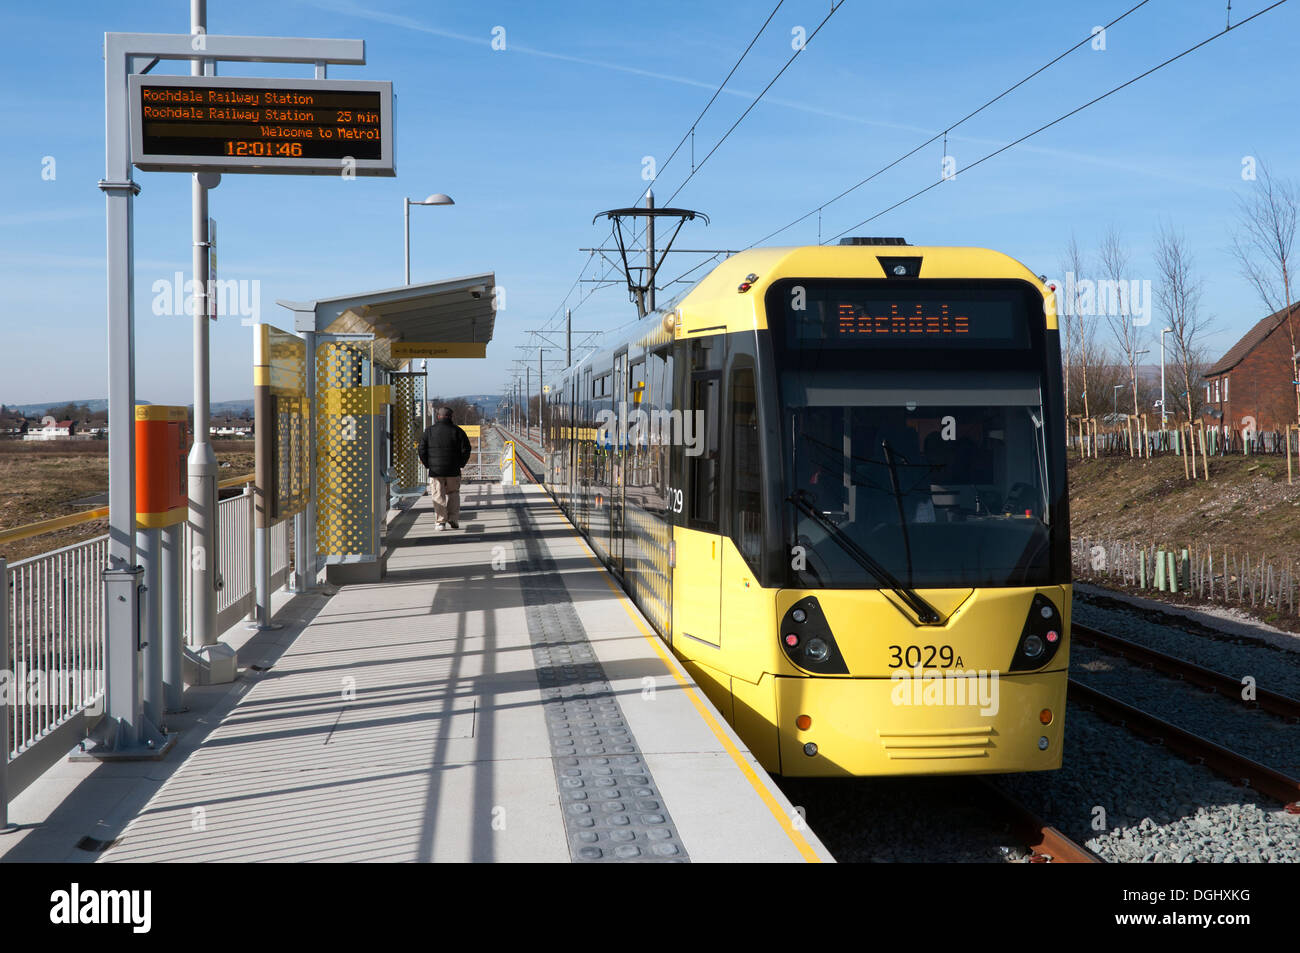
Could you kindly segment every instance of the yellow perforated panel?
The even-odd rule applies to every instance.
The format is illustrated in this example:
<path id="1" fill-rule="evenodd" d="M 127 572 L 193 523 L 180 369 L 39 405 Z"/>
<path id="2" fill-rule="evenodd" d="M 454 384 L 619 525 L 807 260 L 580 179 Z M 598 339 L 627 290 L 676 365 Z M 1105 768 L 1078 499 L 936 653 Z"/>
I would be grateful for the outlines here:
<path id="1" fill-rule="evenodd" d="M 382 411 L 388 388 L 372 387 L 371 345 L 327 340 L 317 346 L 317 466 L 318 470 L 317 531 L 317 551 L 328 561 L 333 557 L 374 557 L 375 466 L 373 442 L 376 415 Z"/>
<path id="2" fill-rule="evenodd" d="M 395 373 L 393 377 L 393 429 L 391 445 L 391 465 L 396 475 L 397 484 L 402 487 L 422 486 L 426 479 L 425 471 L 418 458 L 418 447 L 422 434 L 422 419 L 421 408 L 424 398 L 425 375 L 416 373 Z"/>
<path id="3" fill-rule="evenodd" d="M 306 346 L 301 337 L 264 325 L 266 337 L 263 354 L 268 363 L 275 431 L 272 443 L 274 454 L 275 505 L 271 517 L 276 521 L 295 515 L 306 507 L 309 491 L 307 420 L 309 409 L 306 391 Z"/>

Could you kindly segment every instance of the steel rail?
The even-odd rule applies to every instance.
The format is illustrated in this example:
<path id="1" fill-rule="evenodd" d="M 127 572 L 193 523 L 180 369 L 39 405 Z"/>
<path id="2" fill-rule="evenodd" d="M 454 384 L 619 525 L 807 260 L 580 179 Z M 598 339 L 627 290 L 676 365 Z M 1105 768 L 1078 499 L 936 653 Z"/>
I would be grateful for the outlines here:
<path id="1" fill-rule="evenodd" d="M 1194 763 L 1199 763 L 1232 781 L 1249 787 L 1260 794 L 1282 802 L 1289 813 L 1300 813 L 1300 782 L 1264 765 L 1092 688 L 1070 678 L 1068 689 L 1069 697 L 1082 706 L 1140 736 L 1155 740 Z"/>
<path id="2" fill-rule="evenodd" d="M 1070 838 L 1057 828 L 1049 824 L 1018 800 L 986 779 L 980 778 L 979 782 L 989 804 L 994 811 L 1008 818 L 1012 831 L 1031 851 L 1031 862 L 1086 863 L 1105 863 L 1103 859 Z"/>
<path id="3" fill-rule="evenodd" d="M 1254 700 L 1241 699 L 1242 685 L 1240 680 L 1224 673 L 1201 666 L 1188 660 L 1170 655 L 1129 640 L 1106 633 L 1088 626 L 1072 622 L 1071 637 L 1107 652 L 1153 668 L 1183 680 L 1212 690 L 1225 697 L 1243 701 L 1248 708 L 1258 708 L 1291 721 L 1300 721 L 1300 700 L 1256 687 Z"/>

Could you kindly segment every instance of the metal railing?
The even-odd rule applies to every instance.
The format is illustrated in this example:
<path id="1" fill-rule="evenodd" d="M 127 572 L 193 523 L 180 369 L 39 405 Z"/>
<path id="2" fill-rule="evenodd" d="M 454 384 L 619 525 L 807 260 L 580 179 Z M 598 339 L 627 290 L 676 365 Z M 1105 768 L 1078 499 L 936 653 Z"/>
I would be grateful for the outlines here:
<path id="1" fill-rule="evenodd" d="M 244 494 L 221 501 L 218 506 L 219 517 L 218 566 L 222 586 L 217 595 L 217 632 L 224 632 L 243 618 L 254 621 L 256 610 L 256 587 L 254 569 L 254 498 L 250 487 L 246 485 Z M 283 585 L 288 576 L 290 541 L 290 520 L 283 520 L 271 529 L 272 592 Z M 188 639 L 190 631 L 190 608 L 189 573 L 182 573 L 183 624 Z M 192 552 L 193 543 L 191 527 L 185 527 L 185 552 Z"/>
<path id="2" fill-rule="evenodd" d="M 69 719 L 95 703 L 103 692 L 104 592 L 101 574 L 107 560 L 107 535 L 13 563 L 2 572 L 9 625 L 8 660 L 11 680 L 9 684 L 9 736 L 11 756 L 17 756 Z"/>
<path id="3" fill-rule="evenodd" d="M 0 670 L 9 677 L 0 709 L 6 713 L 8 737 L 0 736 L 0 822 L 8 799 L 77 741 L 67 739 L 58 729 L 83 715 L 98 714 L 104 693 L 105 610 L 102 574 L 108 559 L 107 534 L 9 564 L 0 558 Z M 219 503 L 219 565 L 224 584 L 218 596 L 218 631 L 226 631 L 243 617 L 256 618 L 254 554 L 254 497 L 250 485 L 243 493 Z M 291 520 L 283 520 L 271 529 L 271 592 L 281 587 L 288 579 L 292 549 Z M 188 573 L 182 573 L 182 619 L 188 636 L 190 612 Z M 185 527 L 185 545 L 190 552 L 190 529 Z M 14 782 L 14 773 L 21 774 L 22 784 Z M 38 747 L 51 747 L 49 752 L 37 753 Z M 50 739 L 52 747 L 39 744 Z"/>

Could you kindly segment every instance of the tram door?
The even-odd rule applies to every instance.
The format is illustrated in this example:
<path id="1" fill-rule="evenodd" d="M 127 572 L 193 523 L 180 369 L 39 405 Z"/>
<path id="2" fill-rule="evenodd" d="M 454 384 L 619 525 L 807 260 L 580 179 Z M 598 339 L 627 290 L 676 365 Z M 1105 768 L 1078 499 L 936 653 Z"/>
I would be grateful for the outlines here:
<path id="1" fill-rule="evenodd" d="M 627 420 L 629 412 L 627 388 L 627 354 L 626 350 L 615 357 L 612 387 L 612 410 L 618 423 L 612 427 L 608 487 L 609 509 L 609 530 L 608 549 L 611 565 L 619 575 L 624 573 L 624 538 L 625 468 L 628 456 L 627 436 L 623 422 Z"/>
<path id="2" fill-rule="evenodd" d="M 689 442 L 673 451 L 680 454 L 684 503 L 675 535 L 676 561 L 672 587 L 674 647 L 678 647 L 677 635 L 714 646 L 721 646 L 720 599 L 723 548 L 719 530 L 721 460 L 720 456 L 720 413 L 722 374 L 718 363 L 722 355 L 712 339 L 690 341 L 682 404 L 683 436 L 689 435 Z M 689 656 L 698 654 L 688 643 L 680 645 Z"/>

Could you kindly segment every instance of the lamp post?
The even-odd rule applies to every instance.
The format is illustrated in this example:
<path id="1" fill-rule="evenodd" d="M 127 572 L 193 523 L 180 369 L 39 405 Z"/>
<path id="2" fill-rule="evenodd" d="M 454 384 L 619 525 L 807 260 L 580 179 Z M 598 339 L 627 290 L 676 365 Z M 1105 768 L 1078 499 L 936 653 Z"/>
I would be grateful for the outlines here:
<path id="1" fill-rule="evenodd" d="M 405 284 L 410 285 L 410 253 L 409 230 L 409 209 L 411 205 L 455 205 L 454 201 L 447 195 L 443 193 L 436 193 L 429 196 L 424 200 L 414 200 L 404 197 L 404 218 Z"/>
<path id="2" fill-rule="evenodd" d="M 1122 382 L 1121 384 L 1113 385 L 1113 396 L 1112 419 L 1117 416 L 1117 398 L 1118 390 L 1122 389 L 1128 385 Z"/>
<path id="3" fill-rule="evenodd" d="M 1163 328 L 1160 333 L 1161 353 L 1161 399 L 1160 403 L 1161 411 L 1161 428 L 1165 430 L 1167 417 L 1166 404 L 1165 363 L 1165 340 L 1164 335 L 1173 331 L 1173 328 Z"/>

